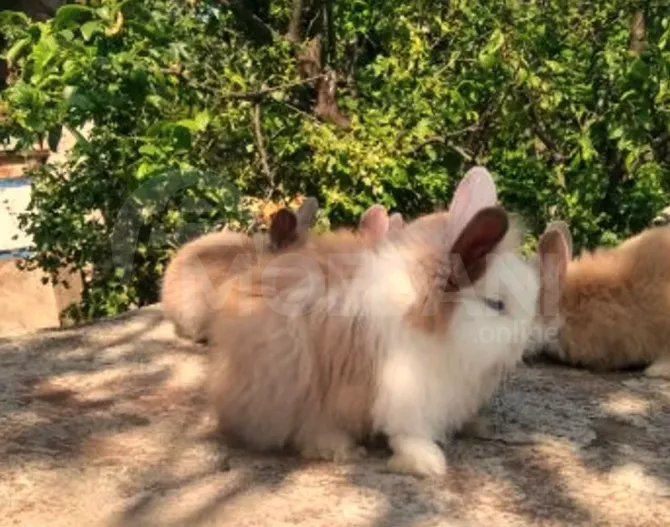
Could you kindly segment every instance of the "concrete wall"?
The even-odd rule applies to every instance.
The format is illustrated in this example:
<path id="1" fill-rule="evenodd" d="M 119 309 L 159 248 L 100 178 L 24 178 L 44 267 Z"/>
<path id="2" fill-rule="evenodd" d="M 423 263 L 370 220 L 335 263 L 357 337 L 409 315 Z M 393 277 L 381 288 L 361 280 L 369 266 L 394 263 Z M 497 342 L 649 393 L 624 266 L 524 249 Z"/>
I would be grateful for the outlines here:
<path id="1" fill-rule="evenodd" d="M 54 288 L 50 285 L 45 285 L 41 283 L 42 273 L 21 271 L 16 267 L 17 257 L 0 261 L 0 337 L 5 337 L 33 331 L 37 329 L 55 327 L 59 326 L 59 311 Z"/>
<path id="2" fill-rule="evenodd" d="M 30 180 L 22 176 L 25 170 L 37 163 L 63 161 L 66 153 L 74 143 L 74 138 L 65 131 L 56 153 L 45 151 L 37 151 L 28 156 L 18 156 L 0 152 L 0 337 L 4 337 L 60 325 L 60 313 L 71 304 L 80 301 L 83 285 L 78 274 L 70 274 L 65 268 L 61 271 L 59 279 L 68 281 L 69 287 L 61 285 L 42 284 L 43 273 L 39 271 L 20 271 L 15 263 L 25 256 L 25 250 L 30 248 L 32 241 L 31 237 L 20 229 L 18 223 L 18 214 L 26 210 L 30 200 L 31 189 Z"/>

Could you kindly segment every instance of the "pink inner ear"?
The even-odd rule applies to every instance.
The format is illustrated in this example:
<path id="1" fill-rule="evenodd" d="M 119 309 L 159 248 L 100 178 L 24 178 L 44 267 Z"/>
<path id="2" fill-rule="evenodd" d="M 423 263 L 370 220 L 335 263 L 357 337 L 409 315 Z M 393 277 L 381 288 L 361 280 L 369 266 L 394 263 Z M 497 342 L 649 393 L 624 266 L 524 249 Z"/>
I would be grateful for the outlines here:
<path id="1" fill-rule="evenodd" d="M 562 231 L 555 229 L 550 229 L 541 236 L 538 245 L 538 253 L 540 264 L 540 273 L 542 289 L 542 301 L 541 310 L 544 315 L 554 315 L 558 313 L 559 300 L 561 288 L 566 276 L 568 264 L 571 258 L 567 242 Z"/>
<path id="2" fill-rule="evenodd" d="M 552 231 L 558 232 L 562 237 L 566 247 L 567 251 L 568 260 L 572 260 L 572 254 L 573 250 L 572 245 L 572 236 L 569 227 L 567 223 L 561 220 L 557 220 L 549 223 L 546 228 L 543 236 Z"/>
<path id="3" fill-rule="evenodd" d="M 477 280 L 485 271 L 487 262 L 486 257 L 497 245 L 505 235 L 509 227 L 508 218 L 503 209 L 499 207 L 492 207 L 479 211 L 466 226 L 450 249 L 451 253 L 460 256 L 464 270 L 471 281 Z"/>
<path id="4" fill-rule="evenodd" d="M 295 214 L 287 209 L 281 209 L 273 215 L 269 229 L 269 233 L 270 239 L 276 246 L 280 247 L 291 242 L 295 238 L 297 225 L 298 222 Z"/>
<path id="5" fill-rule="evenodd" d="M 450 242 L 454 241 L 477 213 L 482 210 L 489 207 L 495 207 L 497 203 L 497 191 L 491 175 L 484 167 L 476 166 L 468 171 L 458 185 L 449 207 L 448 237 Z"/>
<path id="6" fill-rule="evenodd" d="M 540 238 L 538 245 L 538 252 L 543 276 L 547 273 L 556 273 L 559 279 L 563 278 L 567 270 L 568 263 L 571 258 L 569 244 L 561 230 L 553 229 L 544 233 Z"/>
<path id="7" fill-rule="evenodd" d="M 389 219 L 387 211 L 382 205 L 376 204 L 367 209 L 362 216 L 359 222 L 359 231 L 375 240 L 385 235 L 389 228 Z"/>
<path id="8" fill-rule="evenodd" d="M 400 229 L 404 227 L 404 220 L 401 214 L 397 212 L 389 215 L 389 230 Z"/>

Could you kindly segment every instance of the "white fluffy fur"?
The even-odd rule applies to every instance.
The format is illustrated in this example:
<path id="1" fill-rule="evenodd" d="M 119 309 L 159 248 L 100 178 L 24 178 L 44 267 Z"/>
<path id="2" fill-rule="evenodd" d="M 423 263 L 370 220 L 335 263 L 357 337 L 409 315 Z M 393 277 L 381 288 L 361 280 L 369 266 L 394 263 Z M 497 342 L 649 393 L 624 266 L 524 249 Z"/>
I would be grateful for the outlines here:
<path id="1" fill-rule="evenodd" d="M 313 246 L 277 258 L 250 272 L 251 285 L 237 289 L 231 305 L 212 319 L 213 348 L 212 395 L 221 426 L 259 448 L 293 444 L 305 455 L 346 460 L 355 454 L 354 442 L 369 431 L 386 433 L 394 454 L 389 462 L 392 470 L 427 476 L 446 472 L 446 459 L 436 443 L 474 418 L 495 390 L 502 375 L 520 361 L 535 314 L 540 287 L 538 270 L 517 255 L 520 230 L 507 222 L 508 216 L 496 207 L 495 186 L 486 170 L 475 168 L 461 181 L 449 213 L 430 215 L 392 232 L 370 246 L 343 236 L 315 240 Z M 466 256 L 469 276 L 474 276 L 474 284 L 454 286 L 452 279 L 462 276 L 449 251 Z M 263 273 L 278 273 L 280 286 L 272 298 L 259 296 Z M 454 293 L 452 305 L 440 304 L 435 314 L 423 315 L 423 309 L 445 299 L 448 291 Z M 295 311 L 285 310 L 287 297 L 298 300 Z M 488 254 L 488 265 L 481 266 L 477 255 Z M 296 270 L 296 263 L 309 263 L 312 269 Z M 240 314 L 242 303 L 250 308 L 249 316 Z M 282 311 L 272 302 L 283 297 Z M 325 280 L 320 288 L 314 280 Z"/>
<path id="2" fill-rule="evenodd" d="M 410 270 L 397 256 L 389 258 L 382 248 L 379 255 L 371 255 L 363 271 L 362 282 L 367 284 L 371 294 L 359 296 L 352 290 L 352 295 L 366 303 L 365 308 L 378 323 L 376 333 L 385 355 L 379 362 L 377 395 L 373 409 L 374 428 L 389 435 L 395 458 L 391 460 L 391 467 L 397 470 L 428 475 L 445 473 L 446 465 L 440 450 L 434 443 L 464 425 L 488 401 L 504 373 L 519 362 L 532 327 L 539 289 L 539 278 L 536 270 L 510 251 L 496 254 L 488 272 L 474 287 L 462 291 L 463 300 L 454 313 L 448 333 L 432 335 L 409 328 L 402 323 L 402 316 L 420 293 L 414 289 Z M 489 308 L 480 301 L 481 296 L 505 301 L 507 312 L 502 314 Z M 388 302 L 389 276 L 393 276 L 394 302 Z M 384 316 L 379 316 L 383 305 Z M 395 251 L 390 245 L 387 251 Z"/>

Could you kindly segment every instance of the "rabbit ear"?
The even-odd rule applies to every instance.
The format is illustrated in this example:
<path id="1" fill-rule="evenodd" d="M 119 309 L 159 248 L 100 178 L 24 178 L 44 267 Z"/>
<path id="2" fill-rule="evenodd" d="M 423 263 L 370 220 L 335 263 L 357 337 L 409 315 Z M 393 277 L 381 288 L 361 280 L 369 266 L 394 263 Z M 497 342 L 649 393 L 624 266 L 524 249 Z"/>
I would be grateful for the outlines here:
<path id="1" fill-rule="evenodd" d="M 314 224 L 319 206 L 318 200 L 313 197 L 307 197 L 299 208 L 295 213 L 297 220 L 297 228 L 301 234 L 310 230 Z"/>
<path id="2" fill-rule="evenodd" d="M 487 207 L 477 211 L 467 224 L 462 228 L 450 249 L 449 268 L 449 285 L 454 289 L 460 289 L 459 284 L 474 283 L 485 273 L 488 262 L 487 256 L 496 248 L 506 234 L 509 228 L 509 220 L 505 211 L 500 207 Z"/>
<path id="3" fill-rule="evenodd" d="M 538 257 L 540 265 L 541 300 L 540 311 L 545 315 L 558 314 L 561 287 L 564 282 L 569 262 L 571 258 L 571 239 L 566 224 L 562 222 L 554 222 L 557 224 L 550 224 L 538 241 Z M 564 234 L 567 229 L 568 237 Z"/>
<path id="4" fill-rule="evenodd" d="M 402 229 L 405 224 L 401 213 L 396 212 L 389 216 L 389 230 L 395 230 Z"/>
<path id="5" fill-rule="evenodd" d="M 449 252 L 458 258 L 449 258 L 449 267 L 448 274 L 451 285 L 458 288 L 452 281 L 465 279 L 472 283 L 482 276 L 486 269 L 487 257 L 503 239 L 509 228 L 509 220 L 507 214 L 501 207 L 497 207 L 497 194 L 495 184 L 489 172 L 483 167 L 478 166 L 469 170 L 458 185 L 449 207 L 446 231 L 446 241 Z"/>
<path id="6" fill-rule="evenodd" d="M 561 234 L 568 250 L 568 260 L 572 260 L 573 250 L 573 245 L 572 236 L 568 224 L 564 221 L 559 220 L 557 221 L 553 221 L 548 224 L 545 230 L 545 234 L 551 231 L 556 231 Z"/>
<path id="7" fill-rule="evenodd" d="M 295 213 L 285 208 L 276 212 L 272 217 L 269 229 L 269 235 L 271 243 L 277 248 L 281 248 L 294 241 L 297 237 L 298 218 Z"/>
<path id="8" fill-rule="evenodd" d="M 387 211 L 382 205 L 376 204 L 368 208 L 361 217 L 358 228 L 365 236 L 374 241 L 385 235 L 389 229 L 389 219 Z"/>
<path id="9" fill-rule="evenodd" d="M 538 241 L 538 253 L 540 264 L 542 281 L 549 283 L 553 280 L 558 280 L 558 284 L 562 283 L 567 271 L 568 264 L 572 258 L 572 245 L 571 238 L 568 226 L 563 222 L 552 222 L 547 228 Z"/>
<path id="10" fill-rule="evenodd" d="M 448 236 L 453 243 L 473 217 L 480 211 L 489 207 L 495 207 L 497 203 L 497 193 L 495 184 L 490 174 L 484 167 L 477 166 L 470 169 L 459 183 L 452 198 L 449 208 L 449 223 Z"/>

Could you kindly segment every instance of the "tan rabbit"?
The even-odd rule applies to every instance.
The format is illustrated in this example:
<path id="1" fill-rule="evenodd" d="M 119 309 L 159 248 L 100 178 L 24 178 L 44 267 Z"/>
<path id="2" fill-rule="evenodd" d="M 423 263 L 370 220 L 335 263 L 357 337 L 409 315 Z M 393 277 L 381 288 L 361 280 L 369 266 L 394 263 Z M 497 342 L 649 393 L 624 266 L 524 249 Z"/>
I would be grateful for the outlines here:
<path id="1" fill-rule="evenodd" d="M 308 243 L 310 229 L 314 223 L 318 207 L 317 199 L 308 198 L 295 214 L 287 208 L 276 211 L 271 220 L 268 235 L 260 235 L 252 238 L 242 234 L 228 231 L 207 234 L 185 245 L 175 257 L 167 268 L 162 286 L 161 302 L 165 316 L 173 321 L 178 336 L 200 342 L 206 342 L 207 338 L 205 331 L 206 320 L 215 300 L 212 295 L 217 287 L 230 277 L 250 267 L 260 255 L 267 253 L 274 254 Z M 372 242 L 385 235 L 392 225 L 386 210 L 382 205 L 373 205 L 366 210 L 359 221 L 358 231 L 365 241 Z M 395 228 L 399 223 L 395 219 Z"/>
<path id="2" fill-rule="evenodd" d="M 646 366 L 645 374 L 649 376 L 670 378 L 670 228 L 651 228 L 627 240 L 615 248 L 601 248 L 591 252 L 584 252 L 576 259 L 572 260 L 572 242 L 568 225 L 563 222 L 554 222 L 547 227 L 539 242 L 538 253 L 542 276 L 542 290 L 536 330 L 528 352 L 544 354 L 565 363 L 598 371 L 610 371 Z"/>
<path id="3" fill-rule="evenodd" d="M 161 291 L 161 304 L 165 316 L 174 323 L 176 332 L 181 337 L 199 342 L 206 340 L 203 333 L 203 323 L 213 300 L 212 294 L 215 287 L 231 275 L 249 267 L 253 262 L 257 254 L 279 251 L 291 246 L 304 243 L 308 232 L 314 223 L 318 209 L 318 200 L 308 197 L 295 214 L 288 209 L 281 209 L 272 217 L 267 235 L 263 233 L 252 238 L 244 234 L 230 231 L 215 232 L 204 235 L 184 245 L 170 262 L 164 275 Z"/>
<path id="4" fill-rule="evenodd" d="M 537 272 L 516 254 L 521 238 L 519 229 L 496 203 L 495 184 L 486 170 L 477 166 L 466 175 L 455 194 L 449 212 L 396 229 L 371 245 L 352 233 L 338 232 L 312 238 L 309 244 L 274 257 L 269 256 L 219 289 L 220 306 L 211 319 L 211 360 L 209 394 L 221 434 L 260 451 L 291 447 L 306 457 L 342 461 L 354 459 L 365 453 L 356 443 L 373 432 L 387 435 L 393 454 L 388 464 L 392 470 L 420 475 L 438 475 L 446 473 L 446 458 L 436 442 L 462 426 L 488 400 L 503 374 L 520 361 L 536 308 L 540 282 Z"/>

